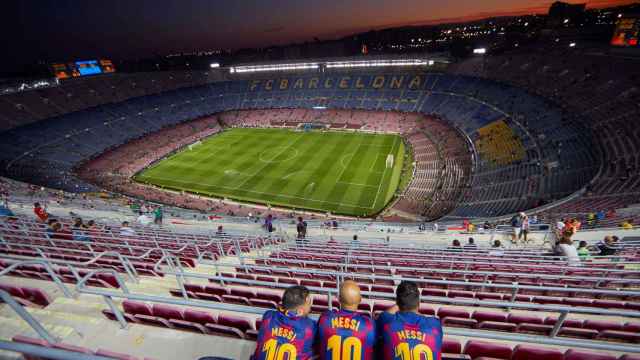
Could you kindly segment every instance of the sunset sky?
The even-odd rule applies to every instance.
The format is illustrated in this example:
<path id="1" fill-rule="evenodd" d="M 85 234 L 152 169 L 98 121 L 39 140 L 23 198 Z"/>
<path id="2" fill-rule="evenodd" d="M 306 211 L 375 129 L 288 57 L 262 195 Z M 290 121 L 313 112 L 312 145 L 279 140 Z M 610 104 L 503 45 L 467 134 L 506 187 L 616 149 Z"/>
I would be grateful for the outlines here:
<path id="1" fill-rule="evenodd" d="M 65 61 L 70 59 L 104 57 L 118 58 L 162 54 L 175 51 L 188 51 L 203 49 L 257 47 L 309 40 L 314 38 L 329 39 L 355 32 L 404 25 L 414 25 L 475 19 L 498 15 L 546 13 L 552 1 L 526 0 L 351 0 L 122 0 L 100 1 L 60 0 L 22 0 L 10 1 L 2 15 L 4 24 L 16 24 L 2 32 L 3 42 L 14 56 L 2 60 L 8 64 L 28 63 L 40 59 Z M 589 8 L 630 3 L 634 1 L 608 0 L 586 0 Z"/>

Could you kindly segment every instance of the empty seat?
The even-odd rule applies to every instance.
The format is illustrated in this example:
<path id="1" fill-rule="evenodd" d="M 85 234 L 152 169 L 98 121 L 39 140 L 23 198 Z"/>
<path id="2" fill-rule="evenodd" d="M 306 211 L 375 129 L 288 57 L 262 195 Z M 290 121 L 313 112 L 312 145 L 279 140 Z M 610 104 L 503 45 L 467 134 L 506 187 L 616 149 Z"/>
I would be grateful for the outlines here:
<path id="1" fill-rule="evenodd" d="M 471 317 L 479 322 L 487 321 L 498 322 L 507 322 L 507 314 L 505 313 L 490 312 L 482 311 L 474 311 Z"/>
<path id="2" fill-rule="evenodd" d="M 134 315 L 138 315 L 153 316 L 151 308 L 146 303 L 133 301 L 129 300 L 124 300 L 122 304 L 124 312 Z"/>
<path id="3" fill-rule="evenodd" d="M 509 360 L 511 356 L 512 352 L 511 347 L 507 345 L 475 340 L 469 340 L 466 345 L 463 352 L 468 355 L 473 359 L 485 358 L 500 359 Z"/>
<path id="4" fill-rule="evenodd" d="M 565 353 L 564 360 L 616 360 L 616 357 L 612 355 L 597 353 L 590 351 L 582 351 L 571 349 Z"/>
<path id="5" fill-rule="evenodd" d="M 543 324 L 543 318 L 532 315 L 527 315 L 510 313 L 507 318 L 507 322 L 517 324 L 525 323 L 530 324 Z"/>
<path id="6" fill-rule="evenodd" d="M 459 341 L 445 338 L 443 341 L 442 348 L 442 353 L 460 354 L 462 351 L 462 346 L 460 342 Z"/>
<path id="7" fill-rule="evenodd" d="M 561 351 L 553 349 L 543 348 L 532 345 L 518 345 L 514 348 L 511 360 L 535 360 L 539 359 L 550 360 L 563 360 L 564 355 Z"/>
<path id="8" fill-rule="evenodd" d="M 598 334 L 597 338 L 603 340 L 609 340 L 626 342 L 633 343 L 640 343 L 640 333 L 635 332 L 631 332 L 611 330 L 603 330 Z"/>
<path id="9" fill-rule="evenodd" d="M 235 328 L 239 330 L 243 333 L 250 329 L 253 329 L 251 325 L 247 319 L 242 317 L 238 317 L 231 315 L 222 314 L 218 316 L 217 324 L 220 325 L 227 326 Z"/>

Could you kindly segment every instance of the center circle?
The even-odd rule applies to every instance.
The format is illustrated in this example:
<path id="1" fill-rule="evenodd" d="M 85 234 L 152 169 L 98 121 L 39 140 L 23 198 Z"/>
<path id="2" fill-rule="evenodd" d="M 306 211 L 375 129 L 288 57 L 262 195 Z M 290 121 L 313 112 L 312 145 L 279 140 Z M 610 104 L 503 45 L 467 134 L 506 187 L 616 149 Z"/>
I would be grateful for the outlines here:
<path id="1" fill-rule="evenodd" d="M 287 151 L 288 147 L 282 146 L 278 146 L 262 151 L 259 155 L 259 160 L 265 163 L 275 163 L 288 161 L 294 159 L 299 154 L 297 149 L 288 150 Z"/>

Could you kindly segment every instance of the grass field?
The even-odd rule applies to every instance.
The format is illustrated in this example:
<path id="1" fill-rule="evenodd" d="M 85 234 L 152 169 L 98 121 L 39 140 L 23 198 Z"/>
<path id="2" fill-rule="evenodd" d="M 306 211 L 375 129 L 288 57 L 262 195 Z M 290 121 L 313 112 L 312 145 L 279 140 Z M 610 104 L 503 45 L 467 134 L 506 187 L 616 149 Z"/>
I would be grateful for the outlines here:
<path id="1" fill-rule="evenodd" d="M 399 183 L 404 155 L 404 144 L 399 136 L 344 132 L 297 132 L 280 129 L 231 129 L 206 139 L 191 150 L 186 149 L 159 162 L 135 176 L 137 181 L 171 189 L 255 203 L 266 204 L 355 216 L 370 216 L 380 212 L 391 199 Z M 387 169 L 386 160 L 389 153 L 394 155 L 394 166 Z"/>

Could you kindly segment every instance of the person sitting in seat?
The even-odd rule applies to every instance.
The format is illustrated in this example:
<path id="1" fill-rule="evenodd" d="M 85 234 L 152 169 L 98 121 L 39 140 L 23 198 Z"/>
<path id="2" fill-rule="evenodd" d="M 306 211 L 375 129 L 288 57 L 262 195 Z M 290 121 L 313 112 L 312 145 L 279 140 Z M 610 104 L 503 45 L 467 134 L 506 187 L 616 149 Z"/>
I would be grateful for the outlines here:
<path id="1" fill-rule="evenodd" d="M 377 321 L 377 331 L 382 343 L 382 353 L 378 358 L 388 360 L 424 359 L 440 359 L 443 339 L 443 330 L 440 322 L 437 318 L 424 316 L 419 314 L 420 294 L 417 284 L 411 281 L 401 281 L 396 290 L 396 305 L 381 314 Z"/>
<path id="2" fill-rule="evenodd" d="M 455 239 L 451 242 L 453 243 L 446 249 L 450 250 L 461 251 L 462 249 L 461 245 L 459 240 Z"/>
<path id="3" fill-rule="evenodd" d="M 464 247 L 465 250 L 477 250 L 477 246 L 475 243 L 474 239 L 471 236 L 468 240 L 468 242 Z"/>
<path id="4" fill-rule="evenodd" d="M 320 316 L 318 323 L 318 349 L 321 360 L 349 360 L 354 359 L 373 360 L 373 352 L 376 340 L 375 325 L 372 319 L 367 315 L 357 313 L 361 298 L 360 289 L 357 283 L 352 280 L 346 280 L 341 285 L 339 294 L 340 310 L 327 311 Z M 352 347 L 352 352 L 346 351 L 347 347 Z M 350 357 L 343 357 L 348 353 Z"/>
<path id="5" fill-rule="evenodd" d="M 311 310 L 312 300 L 309 290 L 305 287 L 296 285 L 286 289 L 283 295 L 282 306 L 277 310 L 269 310 L 263 315 L 262 322 L 258 336 L 256 349 L 252 359 L 257 360 L 287 359 L 307 360 L 313 358 L 313 344 L 316 336 L 317 328 L 316 322 L 308 317 Z"/>

